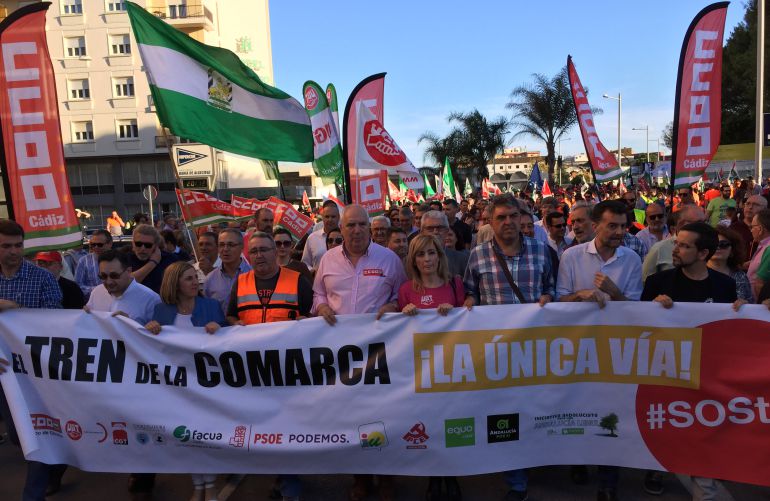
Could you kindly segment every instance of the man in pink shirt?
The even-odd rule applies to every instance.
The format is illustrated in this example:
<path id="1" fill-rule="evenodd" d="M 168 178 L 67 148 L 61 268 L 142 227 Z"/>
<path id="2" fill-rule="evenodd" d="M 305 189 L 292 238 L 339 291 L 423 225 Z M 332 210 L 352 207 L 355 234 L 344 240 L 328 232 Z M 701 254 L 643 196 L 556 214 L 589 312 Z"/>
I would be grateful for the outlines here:
<path id="1" fill-rule="evenodd" d="M 367 211 L 361 206 L 354 205 L 346 207 L 341 223 L 341 231 L 343 235 L 343 245 L 327 251 L 321 259 L 314 282 L 314 299 L 312 313 L 323 317 L 331 325 L 336 324 L 336 314 L 378 313 L 378 319 L 384 312 L 397 312 L 397 297 L 399 288 L 407 279 L 401 261 L 395 253 L 371 241 Z"/>

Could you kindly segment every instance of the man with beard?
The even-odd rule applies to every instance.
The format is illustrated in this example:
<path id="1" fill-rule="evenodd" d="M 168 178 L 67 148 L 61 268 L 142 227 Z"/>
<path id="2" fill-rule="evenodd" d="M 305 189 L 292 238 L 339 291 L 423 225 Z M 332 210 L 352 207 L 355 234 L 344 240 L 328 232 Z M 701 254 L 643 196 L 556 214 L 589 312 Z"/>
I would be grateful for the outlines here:
<path id="1" fill-rule="evenodd" d="M 647 205 L 645 212 L 645 219 L 647 227 L 637 233 L 636 236 L 645 246 L 648 250 L 652 248 L 654 244 L 667 238 L 670 236 L 668 228 L 665 219 L 665 209 L 663 205 L 657 202 L 654 202 Z"/>

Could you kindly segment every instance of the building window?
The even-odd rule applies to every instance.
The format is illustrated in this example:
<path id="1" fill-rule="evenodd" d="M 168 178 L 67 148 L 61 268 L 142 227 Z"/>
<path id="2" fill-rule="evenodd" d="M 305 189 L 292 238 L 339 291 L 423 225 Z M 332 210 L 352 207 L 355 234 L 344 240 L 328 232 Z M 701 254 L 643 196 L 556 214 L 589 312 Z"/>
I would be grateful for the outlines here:
<path id="1" fill-rule="evenodd" d="M 73 143 L 76 142 L 80 143 L 85 142 L 90 142 L 94 140 L 93 128 L 92 121 L 84 121 L 80 122 L 72 122 Z"/>
<path id="2" fill-rule="evenodd" d="M 110 36 L 111 55 L 127 55 L 131 54 L 130 38 L 128 34 L 123 35 Z"/>
<path id="3" fill-rule="evenodd" d="M 126 3 L 123 1 L 109 1 L 107 4 L 107 11 L 110 12 L 115 12 L 126 11 Z"/>
<path id="4" fill-rule="evenodd" d="M 69 80 L 68 83 L 70 99 L 75 100 L 86 100 L 90 99 L 89 79 L 75 79 L 73 80 Z"/>
<path id="5" fill-rule="evenodd" d="M 119 140 L 132 139 L 136 139 L 139 137 L 138 132 L 138 126 L 136 120 L 132 119 L 133 120 L 121 120 L 117 121 L 117 136 Z"/>
<path id="6" fill-rule="evenodd" d="M 113 80 L 114 84 L 114 93 L 115 97 L 129 97 L 134 96 L 134 86 L 133 77 L 125 77 L 121 78 L 116 78 Z"/>
<path id="7" fill-rule="evenodd" d="M 82 0 L 63 0 L 62 5 L 62 10 L 63 14 L 68 15 L 82 15 Z"/>
<path id="8" fill-rule="evenodd" d="M 81 36 L 79 37 L 73 37 L 65 38 L 65 43 L 66 53 L 67 57 L 73 58 L 82 57 L 86 56 L 86 52 L 85 37 Z"/>

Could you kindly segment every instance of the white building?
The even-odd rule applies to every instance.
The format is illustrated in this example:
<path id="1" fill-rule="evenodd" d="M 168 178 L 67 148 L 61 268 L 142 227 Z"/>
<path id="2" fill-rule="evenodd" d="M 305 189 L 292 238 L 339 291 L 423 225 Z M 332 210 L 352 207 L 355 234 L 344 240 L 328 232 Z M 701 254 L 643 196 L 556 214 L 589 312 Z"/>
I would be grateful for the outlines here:
<path id="1" fill-rule="evenodd" d="M 66 166 L 75 206 L 94 215 L 88 225 L 101 226 L 112 210 L 118 210 L 125 221 L 137 212 L 148 212 L 148 206 L 141 193 L 143 187 L 150 184 L 156 186 L 160 193 L 155 210 L 176 212 L 175 179 L 162 128 L 157 119 L 146 77 L 122 0 L 54 0 L 47 13 L 47 33 L 49 49 L 55 74 Z M 135 0 L 138 4 L 176 28 L 204 43 L 232 50 L 268 84 L 274 83 L 271 46 L 268 0 Z M 247 196 L 265 196 L 277 194 L 275 181 L 266 181 L 254 160 L 219 151 L 217 159 L 219 198 L 229 200 L 231 190 Z M 313 184 L 307 173 L 313 170 L 308 166 L 294 166 L 295 174 L 287 173 L 288 182 Z M 8 12 L 33 2 L 0 2 Z M 290 93 L 300 94 L 302 89 L 289 89 Z M 297 191 L 287 188 L 287 198 Z M 261 186 L 261 190 L 246 189 Z M 184 139 L 171 138 L 177 143 Z"/>

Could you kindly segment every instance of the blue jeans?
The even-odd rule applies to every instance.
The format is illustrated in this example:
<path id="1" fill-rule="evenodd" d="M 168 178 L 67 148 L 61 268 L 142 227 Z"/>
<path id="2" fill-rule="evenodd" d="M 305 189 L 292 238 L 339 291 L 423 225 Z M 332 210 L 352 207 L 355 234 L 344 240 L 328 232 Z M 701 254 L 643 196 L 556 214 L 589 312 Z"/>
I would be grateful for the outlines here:
<path id="1" fill-rule="evenodd" d="M 503 475 L 506 482 L 511 490 L 522 492 L 527 490 L 527 485 L 528 477 L 526 469 L 518 469 L 516 470 L 511 470 L 503 472 Z"/>

